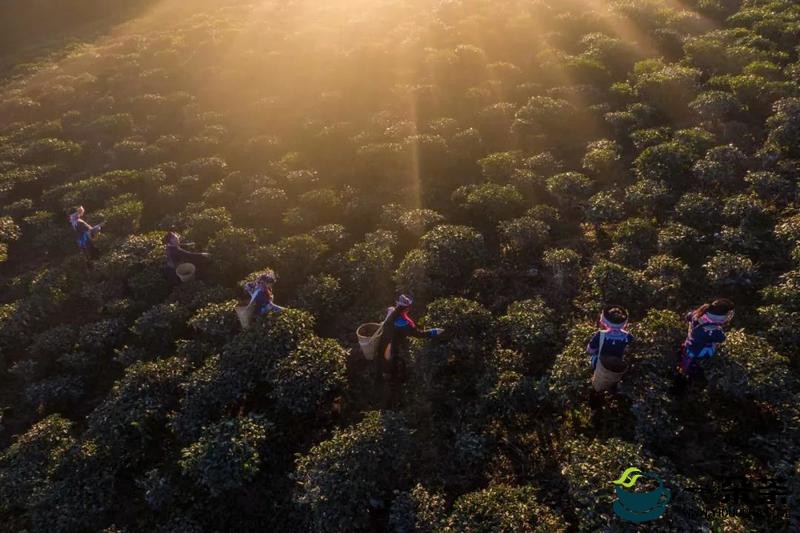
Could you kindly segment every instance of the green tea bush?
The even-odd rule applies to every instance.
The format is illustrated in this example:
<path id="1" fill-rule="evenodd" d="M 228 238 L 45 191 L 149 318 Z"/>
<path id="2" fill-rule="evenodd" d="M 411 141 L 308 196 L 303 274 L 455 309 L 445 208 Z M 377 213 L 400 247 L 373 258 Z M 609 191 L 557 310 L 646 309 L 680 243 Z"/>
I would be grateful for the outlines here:
<path id="1" fill-rule="evenodd" d="M 22 235 L 20 227 L 15 223 L 13 218 L 9 216 L 2 216 L 0 219 L 0 241 L 7 243 L 18 240 Z"/>
<path id="2" fill-rule="evenodd" d="M 70 375 L 56 375 L 31 384 L 26 387 L 24 393 L 25 402 L 32 407 L 41 411 L 56 411 L 70 408 L 86 394 L 85 383 L 81 378 Z"/>
<path id="3" fill-rule="evenodd" d="M 706 277 L 713 286 L 718 287 L 741 287 L 746 288 L 752 285 L 756 278 L 757 274 L 757 268 L 751 259 L 742 255 L 719 251 L 710 258 L 708 262 L 703 265 L 706 273 Z"/>
<path id="4" fill-rule="evenodd" d="M 576 208 L 590 197 L 593 187 L 593 181 L 581 173 L 573 172 L 568 172 L 555 175 L 549 178 L 546 183 L 547 190 L 558 202 L 563 208 Z"/>
<path id="5" fill-rule="evenodd" d="M 582 163 L 582 166 L 585 170 L 594 175 L 604 182 L 614 181 L 617 176 L 622 170 L 621 161 L 621 157 L 622 148 L 617 142 L 607 139 L 602 139 L 588 144 Z"/>
<path id="6" fill-rule="evenodd" d="M 446 330 L 446 339 L 448 346 L 462 357 L 469 358 L 477 354 L 483 353 L 494 348 L 493 341 L 496 331 L 496 322 L 491 313 L 476 302 L 462 298 L 443 298 L 436 300 L 429 305 L 422 321 L 427 327 L 438 327 Z"/>
<path id="7" fill-rule="evenodd" d="M 778 416 L 790 417 L 797 410 L 790 406 L 794 400 L 794 395 L 800 392 L 799 383 L 788 367 L 789 360 L 784 356 L 776 352 L 765 339 L 747 334 L 741 330 L 735 330 L 728 333 L 726 341 L 721 345 L 719 353 L 707 363 L 706 371 L 711 387 L 726 395 L 738 398 L 753 396 L 762 401 L 773 405 Z"/>
<path id="8" fill-rule="evenodd" d="M 613 303 L 625 306 L 630 310 L 639 310 L 643 305 L 647 294 L 642 274 L 618 264 L 603 260 L 599 260 L 592 268 L 589 274 L 589 281 L 591 285 L 593 294 L 601 301 L 609 304 Z"/>
<path id="9" fill-rule="evenodd" d="M 336 312 L 350 296 L 345 294 L 338 278 L 328 275 L 311 276 L 306 283 L 299 288 L 296 299 L 298 306 L 312 313 L 319 324 L 323 324 L 334 317 Z"/>
<path id="10" fill-rule="evenodd" d="M 260 472 L 265 443 L 271 430 L 271 425 L 260 416 L 250 415 L 249 416 L 223 420 L 204 429 L 200 438 L 197 442 L 182 450 L 179 464 L 184 474 L 206 489 L 214 496 L 242 487 L 253 479 Z"/>
<path id="11" fill-rule="evenodd" d="M 759 198 L 772 203 L 783 205 L 790 198 L 796 190 L 796 186 L 788 179 L 775 172 L 767 171 L 752 171 L 745 174 L 744 181 L 749 184 L 751 190 L 757 194 Z"/>
<path id="12" fill-rule="evenodd" d="M 186 220 L 187 228 L 185 240 L 194 242 L 200 247 L 204 247 L 215 234 L 224 229 L 232 225 L 231 216 L 228 210 L 224 208 L 203 209 L 191 214 Z"/>
<path id="13" fill-rule="evenodd" d="M 345 374 L 347 353 L 336 341 L 329 339 L 322 339 L 312 336 L 300 342 L 297 348 L 276 364 L 271 380 L 273 389 L 271 394 L 278 407 L 293 416 L 313 415 L 317 409 L 329 403 L 346 390 L 347 382 Z"/>
<path id="14" fill-rule="evenodd" d="M 497 376 L 496 381 L 492 386 L 483 396 L 481 400 L 481 411 L 489 419 L 495 421 L 503 421 L 509 425 L 520 419 L 524 419 L 532 413 L 537 412 L 546 394 L 544 388 L 545 380 L 527 377 L 513 371 L 504 371 Z"/>
<path id="15" fill-rule="evenodd" d="M 255 361 L 264 360 L 268 361 L 274 358 L 284 357 L 297 347 L 301 341 L 313 333 L 314 323 L 313 317 L 305 311 L 294 309 L 286 309 L 283 313 L 265 315 L 255 326 L 232 339 L 223 349 L 223 361 L 233 361 L 248 359 Z"/>
<path id="16" fill-rule="evenodd" d="M 151 233 L 131 235 L 103 256 L 98 262 L 97 269 L 111 279 L 124 280 L 141 271 L 143 266 L 154 268 L 159 267 L 165 262 L 164 248 L 162 242 L 163 235 L 157 231 Z"/>
<path id="17" fill-rule="evenodd" d="M 155 354 L 167 354 L 173 346 L 175 341 L 182 332 L 189 315 L 188 310 L 182 306 L 174 303 L 157 305 L 149 309 L 135 320 L 130 329 L 131 333 L 136 337 L 138 344 Z"/>
<path id="18" fill-rule="evenodd" d="M 696 158 L 690 149 L 681 143 L 672 141 L 652 146 L 647 148 L 639 154 L 634 163 L 636 171 L 640 178 L 653 181 L 666 183 L 669 188 L 680 187 L 689 182 L 692 176 L 691 170 Z"/>
<path id="19" fill-rule="evenodd" d="M 77 332 L 75 328 L 67 325 L 61 325 L 44 331 L 36 335 L 27 350 L 31 357 L 35 360 L 46 370 L 57 358 L 65 353 L 71 352 L 77 339 Z"/>
<path id="20" fill-rule="evenodd" d="M 338 267 L 344 292 L 356 299 L 362 299 L 366 297 L 388 297 L 392 291 L 391 272 L 394 262 L 394 252 L 395 240 L 386 237 L 374 242 L 365 241 L 357 243 L 342 255 Z M 365 287 L 369 287 L 369 291 L 365 291 Z"/>
<path id="21" fill-rule="evenodd" d="M 179 385 L 183 380 L 187 370 L 185 361 L 178 358 L 171 358 L 146 363 L 138 362 L 126 369 L 124 377 L 116 383 L 108 396 L 87 418 L 86 437 L 101 443 L 115 459 L 117 465 L 131 465 L 142 459 L 154 436 L 159 434 L 167 420 L 167 415 L 177 404 L 180 393 Z"/>
<path id="22" fill-rule="evenodd" d="M 409 491 L 402 492 L 393 499 L 390 510 L 389 525 L 393 531 L 400 533 L 432 533 L 440 530 L 444 527 L 446 516 L 446 506 L 444 498 L 439 493 L 432 493 L 419 483 Z"/>
<path id="23" fill-rule="evenodd" d="M 63 355 L 59 360 L 66 365 L 77 370 L 88 370 L 101 363 L 104 356 L 110 359 L 110 351 L 124 339 L 126 323 L 120 319 L 108 319 L 83 325 L 79 330 L 77 339 L 73 350 Z"/>
<path id="24" fill-rule="evenodd" d="M 578 112 L 573 105 L 566 100 L 540 96 L 532 96 L 526 104 L 517 111 L 512 127 L 512 132 L 532 138 L 536 143 L 544 143 L 546 148 L 553 146 L 558 146 L 559 142 L 565 140 L 572 131 L 571 127 Z"/>
<path id="25" fill-rule="evenodd" d="M 676 222 L 671 222 L 661 227 L 658 236 L 658 249 L 661 253 L 674 255 L 687 260 L 696 258 L 698 246 L 702 238 L 701 234 L 695 228 Z"/>
<path id="26" fill-rule="evenodd" d="M 220 230 L 209 240 L 207 250 L 211 255 L 214 269 L 222 274 L 225 280 L 237 280 L 258 266 L 252 263 L 250 256 L 245 252 L 256 247 L 258 240 L 254 231 L 231 226 Z"/>
<path id="27" fill-rule="evenodd" d="M 615 191 L 602 191 L 590 197 L 584 211 L 585 217 L 588 221 L 594 224 L 609 223 L 617 222 L 624 217 L 624 207 L 622 202 L 618 200 L 619 194 Z"/>
<path id="28" fill-rule="evenodd" d="M 106 206 L 95 215 L 105 223 L 104 230 L 108 231 L 116 235 L 125 235 L 138 232 L 140 228 L 142 214 L 144 209 L 144 203 L 132 194 L 124 194 L 113 198 L 107 202 Z"/>
<path id="29" fill-rule="evenodd" d="M 742 111 L 742 107 L 734 95 L 728 92 L 711 90 L 700 93 L 689 105 L 690 110 L 691 110 L 704 120 L 717 123 L 728 120 L 735 117 Z"/>
<path id="30" fill-rule="evenodd" d="M 197 310 L 188 320 L 187 325 L 193 330 L 198 333 L 205 339 L 212 342 L 223 343 L 231 339 L 241 327 L 234 309 L 237 304 L 237 300 L 229 300 L 218 303 L 210 303 Z"/>
<path id="31" fill-rule="evenodd" d="M 545 251 L 542 256 L 542 261 L 550 270 L 555 284 L 560 288 L 564 289 L 570 286 L 575 280 L 580 270 L 580 263 L 581 255 L 572 249 L 566 248 L 552 248 Z"/>
<path id="32" fill-rule="evenodd" d="M 114 469 L 109 463 L 113 464 L 113 458 L 108 455 L 102 444 L 91 440 L 82 440 L 67 450 L 55 467 L 51 479 L 35 496 L 30 514 L 33 530 L 65 533 L 88 527 L 99 530 L 104 522 L 103 517 L 112 508 L 115 483 Z"/>
<path id="33" fill-rule="evenodd" d="M 16 439 L 0 456 L 0 507 L 5 514 L 15 509 L 30 507 L 35 498 L 35 495 L 45 487 L 51 474 L 63 455 L 75 443 L 71 433 L 72 423 L 58 415 L 52 415 L 36 423 Z"/>
<path id="34" fill-rule="evenodd" d="M 548 398 L 557 404 L 566 407 L 573 406 L 581 401 L 588 392 L 591 372 L 586 346 L 596 330 L 590 324 L 580 323 L 571 329 L 565 347 L 556 357 L 547 377 Z"/>
<path id="35" fill-rule="evenodd" d="M 543 372 L 558 350 L 560 344 L 557 325 L 553 311 L 547 307 L 541 298 L 516 301 L 510 305 L 505 315 L 498 320 L 499 329 L 501 337 L 506 342 L 508 347 L 524 354 L 528 371 L 537 374 Z"/>
<path id="36" fill-rule="evenodd" d="M 683 286 L 689 278 L 689 267 L 681 260 L 669 255 L 656 255 L 649 258 L 643 273 L 645 279 L 648 283 L 648 287 L 654 291 L 654 301 L 662 301 L 666 303 L 676 303 L 680 295 Z"/>
<path id="37" fill-rule="evenodd" d="M 281 278 L 281 282 L 290 287 L 296 287 L 310 275 L 314 272 L 318 261 L 330 250 L 323 242 L 306 234 L 283 238 L 267 248 L 267 254 L 270 259 L 269 263 L 273 265 Z"/>
<path id="38" fill-rule="evenodd" d="M 677 361 L 677 351 L 686 334 L 686 323 L 680 316 L 672 311 L 651 309 L 640 322 L 635 323 L 631 328 L 635 341 L 630 350 L 628 370 L 619 387 L 621 392 L 631 400 L 630 411 L 636 421 L 634 429 L 637 440 L 654 449 L 658 449 L 676 441 L 682 426 L 674 411 L 673 396 L 670 391 L 673 384 L 671 373 Z"/>
<path id="39" fill-rule="evenodd" d="M 297 459 L 293 476 L 299 484 L 294 500 L 302 508 L 307 510 L 310 524 L 316 531 L 337 531 L 345 529 L 361 529 L 368 526 L 372 510 L 384 506 L 392 489 L 402 487 L 409 473 L 408 467 L 411 456 L 411 432 L 401 416 L 393 412 L 373 412 L 366 413 L 363 420 L 353 426 L 338 431 L 328 440 L 319 443 Z"/>
<path id="40" fill-rule="evenodd" d="M 442 224 L 445 220 L 444 216 L 437 212 L 431 209 L 408 209 L 396 204 L 391 204 L 384 207 L 381 214 L 381 223 L 392 230 L 404 231 L 407 235 L 418 238 L 435 227 Z"/>
<path id="41" fill-rule="evenodd" d="M 398 267 L 394 275 L 395 283 L 404 290 L 408 290 L 419 299 L 424 301 L 449 292 L 466 281 L 471 276 L 473 271 L 484 262 L 486 254 L 483 236 L 471 228 L 464 226 L 442 225 L 432 230 L 423 236 L 420 242 L 420 248 L 409 252 Z"/>
<path id="42" fill-rule="evenodd" d="M 688 192 L 682 195 L 674 207 L 675 218 L 681 223 L 707 233 L 718 227 L 720 218 L 722 211 L 718 201 L 704 193 L 698 192 Z"/>
<path id="43" fill-rule="evenodd" d="M 219 417 L 224 409 L 235 404 L 242 399 L 249 386 L 247 377 L 222 366 L 219 355 L 210 355 L 199 368 L 192 372 L 180 386 L 181 394 L 176 411 L 169 415 L 169 427 L 181 442 L 190 443 L 198 439 L 203 428 Z"/>
<path id="44" fill-rule="evenodd" d="M 774 153 L 780 156 L 794 158 L 800 157 L 800 152 L 797 148 L 797 144 L 800 139 L 800 130 L 797 125 L 800 114 L 800 98 L 786 98 L 775 102 L 772 109 L 773 113 L 766 122 L 769 133 L 763 149 L 764 151 Z"/>
<path id="45" fill-rule="evenodd" d="M 704 186 L 725 189 L 729 189 L 740 184 L 745 168 L 746 156 L 736 147 L 732 145 L 715 147 L 707 152 L 704 158 L 696 162 L 693 168 L 694 175 Z"/>
<path id="46" fill-rule="evenodd" d="M 562 532 L 567 530 L 567 522 L 555 512 L 538 501 L 536 490 L 530 486 L 518 486 L 498 485 L 483 490 L 466 494 L 456 500 L 444 531 L 453 531 L 498 532 L 509 533 L 513 531 L 534 532 Z"/>
<path id="47" fill-rule="evenodd" d="M 612 251 L 612 259 L 629 265 L 638 266 L 655 251 L 657 238 L 657 228 L 650 220 L 639 218 L 630 218 L 617 225 L 612 234 L 612 241 L 615 245 Z"/>
<path id="48" fill-rule="evenodd" d="M 467 185 L 460 187 L 453 192 L 451 198 L 468 220 L 481 220 L 481 226 L 488 228 L 494 228 L 499 221 L 513 218 L 524 210 L 524 199 L 518 190 L 512 185 L 500 185 L 493 183 L 486 183 L 479 185 Z"/>
<path id="49" fill-rule="evenodd" d="M 501 254 L 521 264 L 528 264 L 538 257 L 542 250 L 548 243 L 550 235 L 550 225 L 535 218 L 527 216 L 501 222 L 498 227 L 498 232 L 502 245 Z"/>

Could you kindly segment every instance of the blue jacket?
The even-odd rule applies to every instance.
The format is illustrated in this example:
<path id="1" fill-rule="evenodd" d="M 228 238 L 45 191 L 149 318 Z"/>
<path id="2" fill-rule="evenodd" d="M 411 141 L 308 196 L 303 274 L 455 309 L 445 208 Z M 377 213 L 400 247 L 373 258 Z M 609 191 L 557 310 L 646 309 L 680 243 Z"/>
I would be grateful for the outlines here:
<path id="1" fill-rule="evenodd" d="M 724 341 L 726 337 L 721 325 L 702 321 L 693 318 L 692 313 L 688 313 L 685 318 L 690 325 L 689 332 L 684 343 L 684 348 L 689 356 L 695 358 L 701 358 L 710 357 L 714 355 L 716 351 L 716 344 Z"/>
<path id="2" fill-rule="evenodd" d="M 273 303 L 273 296 L 271 290 L 267 291 L 261 290 L 259 289 L 255 294 L 253 301 L 256 313 L 260 315 L 263 315 L 270 311 L 282 309 L 274 304 Z"/>
<path id="3" fill-rule="evenodd" d="M 74 228 L 78 235 L 77 242 L 80 249 L 85 249 L 91 246 L 92 236 L 92 226 L 83 220 L 79 218 Z"/>
<path id="4" fill-rule="evenodd" d="M 388 344 L 391 343 L 393 356 L 400 352 L 408 350 L 408 337 L 427 338 L 432 338 L 437 336 L 437 331 L 433 329 L 429 330 L 422 330 L 418 328 L 416 324 L 409 316 L 406 310 L 402 310 L 392 309 L 383 324 L 382 334 L 378 346 L 378 354 L 383 355 Z"/>
<path id="5" fill-rule="evenodd" d="M 596 367 L 597 361 L 600 355 L 606 356 L 617 357 L 623 360 L 627 345 L 634 340 L 634 336 L 625 330 L 606 330 L 596 332 L 591 339 L 587 347 L 587 351 L 590 355 L 590 362 L 593 369 Z M 599 352 L 601 334 L 605 334 L 602 347 L 602 353 Z"/>

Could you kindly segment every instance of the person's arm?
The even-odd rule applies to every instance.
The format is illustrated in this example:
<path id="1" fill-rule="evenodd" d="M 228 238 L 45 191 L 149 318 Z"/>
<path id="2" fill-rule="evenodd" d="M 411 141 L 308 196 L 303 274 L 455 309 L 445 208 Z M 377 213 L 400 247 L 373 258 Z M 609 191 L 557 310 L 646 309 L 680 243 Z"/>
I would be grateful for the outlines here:
<path id="1" fill-rule="evenodd" d="M 87 222 L 82 219 L 79 219 L 75 227 L 79 234 L 82 234 L 86 232 L 91 232 L 92 230 L 92 226 L 90 226 Z"/>
<path id="2" fill-rule="evenodd" d="M 600 332 L 596 332 L 592 337 L 587 345 L 586 349 L 589 354 L 594 355 L 598 353 L 599 347 Z"/>
<path id="3" fill-rule="evenodd" d="M 438 328 L 433 328 L 421 330 L 414 324 L 408 323 L 404 328 L 406 335 L 418 338 L 433 338 L 439 335 L 440 331 Z"/>
<path id="4" fill-rule="evenodd" d="M 175 256 L 176 254 L 179 263 L 184 262 L 201 261 L 209 255 L 205 253 L 198 253 L 190 252 L 182 248 L 178 247 L 175 252 Z"/>
<path id="5" fill-rule="evenodd" d="M 426 338 L 429 336 L 425 330 L 421 330 L 417 327 L 410 324 L 408 324 L 402 328 L 407 336 L 419 338 Z"/>
<path id="6" fill-rule="evenodd" d="M 440 328 L 432 328 L 421 330 L 417 328 L 411 328 L 413 332 L 410 332 L 409 335 L 419 338 L 433 338 L 437 337 L 440 333 Z"/>

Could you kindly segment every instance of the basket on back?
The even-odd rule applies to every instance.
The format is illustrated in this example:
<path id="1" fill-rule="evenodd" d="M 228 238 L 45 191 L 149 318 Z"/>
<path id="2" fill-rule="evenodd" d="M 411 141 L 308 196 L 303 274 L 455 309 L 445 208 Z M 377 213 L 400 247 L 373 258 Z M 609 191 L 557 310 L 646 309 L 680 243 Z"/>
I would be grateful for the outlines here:
<path id="1" fill-rule="evenodd" d="M 598 360 L 592 379 L 593 388 L 597 391 L 604 391 L 609 389 L 615 384 L 619 382 L 622 378 L 627 369 L 626 363 L 619 357 L 605 356 L 601 356 Z"/>
<path id="2" fill-rule="evenodd" d="M 382 332 L 382 324 L 378 323 L 367 323 L 359 326 L 356 332 L 361 350 L 367 360 L 371 360 L 375 357 Z"/>
<path id="3" fill-rule="evenodd" d="M 191 280 L 195 277 L 196 269 L 195 265 L 191 263 L 182 263 L 177 266 L 175 270 L 176 274 L 182 282 L 187 282 Z"/>
<path id="4" fill-rule="evenodd" d="M 242 328 L 246 330 L 250 327 L 255 311 L 255 305 L 252 303 L 247 303 L 234 308 L 241 324 Z"/>

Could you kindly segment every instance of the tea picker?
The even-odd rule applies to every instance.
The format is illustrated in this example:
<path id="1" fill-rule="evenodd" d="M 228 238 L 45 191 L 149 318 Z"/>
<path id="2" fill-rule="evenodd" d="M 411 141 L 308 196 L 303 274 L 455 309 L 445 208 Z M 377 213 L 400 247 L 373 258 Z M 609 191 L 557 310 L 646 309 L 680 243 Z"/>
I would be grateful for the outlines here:
<path id="1" fill-rule="evenodd" d="M 401 353 L 407 353 L 409 348 L 408 337 L 427 338 L 436 338 L 445 332 L 442 328 L 436 328 L 421 330 L 409 315 L 409 311 L 413 302 L 410 296 L 400 295 L 396 301 L 395 306 L 387 308 L 387 315 L 378 332 L 374 333 L 378 336 L 376 351 L 378 355 L 378 363 L 384 378 L 390 378 L 394 381 L 400 381 L 403 368 Z"/>
<path id="2" fill-rule="evenodd" d="M 207 263 L 210 254 L 191 252 L 182 247 L 180 237 L 176 232 L 168 232 L 163 239 L 165 246 L 166 268 L 166 273 L 168 277 L 174 279 L 176 277 L 185 282 L 193 279 L 196 273 L 198 265 L 203 265 Z"/>
<path id="3" fill-rule="evenodd" d="M 590 356 L 590 365 L 594 372 L 592 382 L 595 391 L 614 390 L 624 374 L 626 367 L 624 360 L 626 348 L 635 339 L 627 330 L 629 314 L 622 306 L 612 305 L 604 308 L 601 313 L 598 321 L 601 329 L 594 334 L 587 345 L 587 351 Z"/>
<path id="4" fill-rule="evenodd" d="M 271 269 L 259 275 L 254 281 L 244 283 L 244 290 L 249 294 L 250 298 L 249 302 L 243 303 L 235 308 L 237 314 L 243 329 L 248 329 L 252 320 L 253 315 L 264 315 L 270 312 L 279 313 L 286 309 L 274 303 L 273 287 L 277 280 L 277 276 Z"/>
<path id="5" fill-rule="evenodd" d="M 69 216 L 69 222 L 72 227 L 77 233 L 77 243 L 79 248 L 86 258 L 88 266 L 91 267 L 93 261 L 99 256 L 99 252 L 94 245 L 93 240 L 94 236 L 99 233 L 104 223 L 104 221 L 94 226 L 87 223 L 83 218 L 85 214 L 85 210 L 83 206 L 79 206 L 72 209 Z"/>
<path id="6" fill-rule="evenodd" d="M 680 361 L 676 369 L 676 387 L 680 392 L 690 381 L 702 377 L 703 373 L 698 361 L 712 357 L 716 354 L 717 346 L 727 338 L 722 327 L 731 321 L 735 313 L 735 305 L 731 300 L 723 298 L 702 305 L 685 316 L 688 327 L 687 336 L 680 350 Z"/>
<path id="7" fill-rule="evenodd" d="M 269 312 L 281 312 L 286 309 L 274 303 L 273 286 L 277 281 L 277 277 L 273 270 L 269 270 L 258 276 L 254 282 L 245 283 L 245 290 L 251 297 L 250 304 L 254 306 L 254 311 L 259 315 L 263 315 Z"/>

